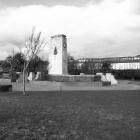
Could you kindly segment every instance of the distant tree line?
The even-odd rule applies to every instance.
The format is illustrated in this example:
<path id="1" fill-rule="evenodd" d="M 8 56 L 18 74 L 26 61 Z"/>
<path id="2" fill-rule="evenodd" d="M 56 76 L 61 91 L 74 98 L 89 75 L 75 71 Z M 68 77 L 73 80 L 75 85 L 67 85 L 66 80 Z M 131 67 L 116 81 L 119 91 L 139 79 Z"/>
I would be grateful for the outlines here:
<path id="1" fill-rule="evenodd" d="M 111 71 L 111 64 L 108 62 L 104 62 L 102 63 L 100 68 L 99 69 L 96 65 L 96 62 L 91 62 L 93 61 L 88 60 L 82 63 L 79 63 L 78 60 L 75 60 L 74 57 L 69 55 L 68 58 L 68 73 L 72 75 L 79 75 L 81 73 L 88 74 L 86 75 L 91 74 L 96 74 L 98 72 L 106 73 Z"/>
<path id="2" fill-rule="evenodd" d="M 22 53 L 20 52 L 17 53 L 12 56 L 11 55 L 7 57 L 4 61 L 1 62 L 1 66 L 2 66 L 4 72 L 8 73 L 15 72 L 22 72 L 24 67 L 24 64 L 26 60 L 24 58 Z M 43 71 L 46 70 L 47 72 L 48 61 L 46 61 L 42 60 L 39 56 L 36 55 L 30 62 L 28 69 L 27 67 L 27 72 L 35 72 L 35 73 L 39 71 Z"/>
<path id="3" fill-rule="evenodd" d="M 69 55 L 68 56 L 68 73 L 71 75 L 80 75 L 80 73 L 83 73 L 88 75 L 92 74 L 96 74 L 98 72 L 107 73 L 111 73 L 118 79 L 136 79 L 136 80 L 140 79 L 140 70 L 113 70 L 112 71 L 110 62 L 104 61 L 102 64 L 100 69 L 97 69 L 96 65 L 97 64 L 93 62 L 88 60 L 80 64 L 79 63 L 77 60 L 75 60 L 73 56 Z M 12 74 L 13 73 L 18 72 L 22 72 L 24 67 L 25 60 L 22 53 L 20 51 L 12 56 L 8 56 L 5 60 L 1 62 L 1 67 L 2 67 L 4 72 Z M 42 71 L 47 71 L 48 63 L 49 65 L 48 61 L 46 61 L 42 60 L 39 56 L 36 55 L 30 62 L 30 63 L 27 69 L 27 73 L 32 72 L 37 73 L 35 72 Z"/>
<path id="4" fill-rule="evenodd" d="M 78 70 L 78 61 L 74 59 L 74 57 L 68 54 L 68 73 L 71 75 L 79 75 L 81 72 L 79 68 Z"/>

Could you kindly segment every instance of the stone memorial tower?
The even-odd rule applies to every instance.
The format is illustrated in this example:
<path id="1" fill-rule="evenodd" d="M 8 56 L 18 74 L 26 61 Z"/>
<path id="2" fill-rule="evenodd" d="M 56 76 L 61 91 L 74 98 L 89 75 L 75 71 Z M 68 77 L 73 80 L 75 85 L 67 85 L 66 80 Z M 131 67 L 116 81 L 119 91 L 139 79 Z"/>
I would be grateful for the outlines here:
<path id="1" fill-rule="evenodd" d="M 56 35 L 51 37 L 51 41 L 49 55 L 49 74 L 56 75 L 64 75 L 68 74 L 67 69 L 67 39 L 65 35 L 61 34 L 60 35 Z"/>

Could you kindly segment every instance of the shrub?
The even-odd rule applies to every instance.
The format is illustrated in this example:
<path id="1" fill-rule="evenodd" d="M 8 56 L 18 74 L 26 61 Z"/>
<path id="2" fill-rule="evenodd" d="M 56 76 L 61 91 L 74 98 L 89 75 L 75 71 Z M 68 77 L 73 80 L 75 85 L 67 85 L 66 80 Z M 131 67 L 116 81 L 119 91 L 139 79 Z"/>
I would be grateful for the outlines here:
<path id="1" fill-rule="evenodd" d="M 94 77 L 94 81 L 101 81 L 101 76 L 99 75 L 95 75 Z"/>

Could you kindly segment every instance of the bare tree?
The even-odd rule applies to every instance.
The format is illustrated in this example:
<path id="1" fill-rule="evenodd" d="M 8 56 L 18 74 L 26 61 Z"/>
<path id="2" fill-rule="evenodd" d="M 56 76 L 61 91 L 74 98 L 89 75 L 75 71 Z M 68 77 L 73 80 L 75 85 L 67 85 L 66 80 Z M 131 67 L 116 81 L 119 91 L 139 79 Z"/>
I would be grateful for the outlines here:
<path id="1" fill-rule="evenodd" d="M 47 44 L 45 43 L 44 39 L 41 38 L 42 32 L 35 33 L 35 29 L 34 27 L 30 36 L 25 44 L 25 49 L 23 53 L 24 59 L 26 60 L 24 64 L 23 73 L 23 95 L 25 95 L 25 77 L 26 71 L 32 59 L 36 56 L 37 56 L 41 49 L 42 48 Z"/>

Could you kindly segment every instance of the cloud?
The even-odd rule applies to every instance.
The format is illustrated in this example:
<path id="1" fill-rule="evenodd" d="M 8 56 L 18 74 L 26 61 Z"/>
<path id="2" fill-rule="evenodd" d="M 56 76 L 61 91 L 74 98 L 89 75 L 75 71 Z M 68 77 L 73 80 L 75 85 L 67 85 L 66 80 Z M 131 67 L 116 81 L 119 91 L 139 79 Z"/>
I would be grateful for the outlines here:
<path id="1" fill-rule="evenodd" d="M 125 6 L 125 9 L 131 13 L 138 14 L 140 14 L 140 1 L 138 0 L 125 0 L 122 6 Z"/>
<path id="2" fill-rule="evenodd" d="M 0 3 L 4 6 L 6 7 L 7 6 L 17 7 L 22 6 L 34 5 L 38 5 L 53 6 L 59 5 L 72 6 L 78 6 L 80 7 L 85 5 L 90 2 L 90 3 L 94 4 L 98 4 L 103 1 L 105 0 L 21 0 L 23 1 L 19 0 L 0 0 Z"/>
<path id="3" fill-rule="evenodd" d="M 41 30 L 44 34 L 44 38 L 49 42 L 50 36 L 56 34 L 66 34 L 68 39 L 68 51 L 76 57 L 107 57 L 118 56 L 137 55 L 139 49 L 140 41 L 140 31 L 135 29 L 140 29 L 140 16 L 139 11 L 138 0 L 103 0 L 96 4 L 92 4 L 93 1 L 89 2 L 86 6 L 79 7 L 75 6 L 66 6 L 62 5 L 50 7 L 40 5 L 24 6 L 16 8 L 7 7 L 0 10 L 0 50 L 8 54 L 10 49 L 6 48 L 12 48 L 23 47 L 27 37 L 30 33 L 33 26 L 36 26 L 37 30 Z M 2 44 L 6 44 L 5 50 Z M 43 52 L 44 56 L 47 52 Z"/>

